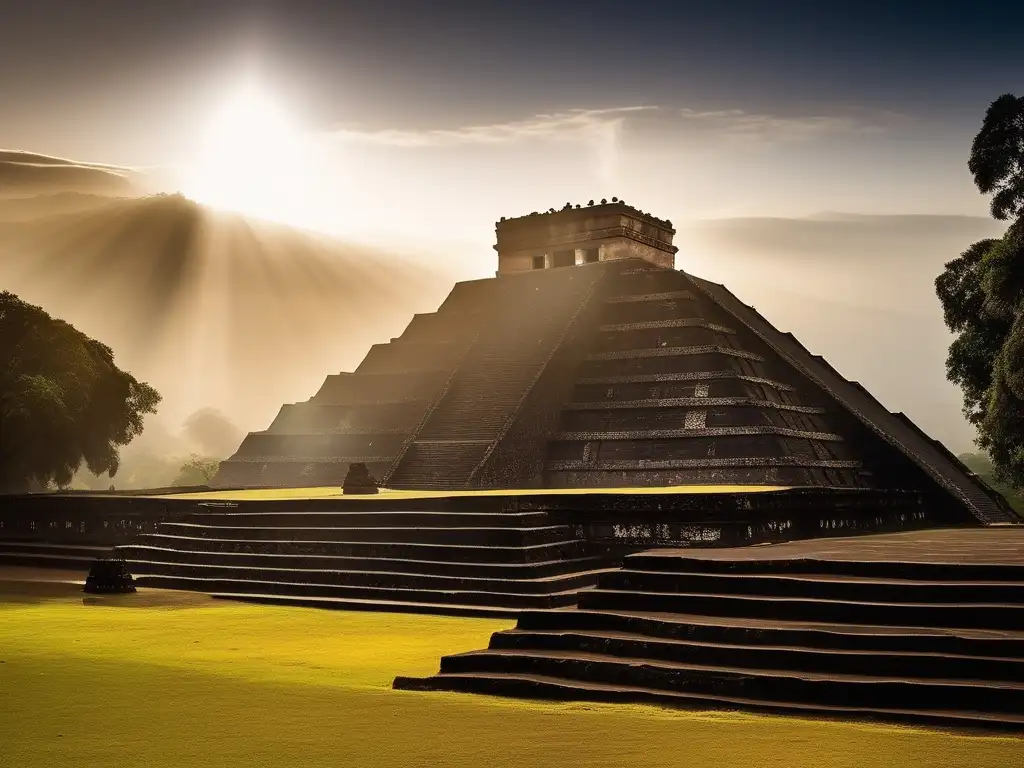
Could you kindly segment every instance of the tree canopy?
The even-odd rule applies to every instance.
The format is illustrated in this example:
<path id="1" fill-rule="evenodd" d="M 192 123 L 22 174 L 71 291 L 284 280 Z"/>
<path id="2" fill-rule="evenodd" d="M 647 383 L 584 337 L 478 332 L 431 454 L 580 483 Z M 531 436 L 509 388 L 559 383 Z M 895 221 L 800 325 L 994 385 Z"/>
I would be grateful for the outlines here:
<path id="1" fill-rule="evenodd" d="M 181 466 L 177 477 L 171 484 L 176 487 L 189 486 L 204 486 L 209 484 L 218 471 L 220 462 L 214 458 L 201 456 L 193 453 L 188 460 Z"/>
<path id="2" fill-rule="evenodd" d="M 115 474 L 119 464 L 119 448 L 141 433 L 145 414 L 154 413 L 161 397 L 150 385 L 139 381 L 115 366 L 111 349 L 7 291 L 0 293 L 0 491 L 21 491 L 53 485 L 66 486 L 83 462 L 93 474 Z"/>
<path id="3" fill-rule="evenodd" d="M 979 191 L 992 195 L 991 211 L 995 219 L 1012 220 L 1003 238 L 979 241 L 945 266 L 945 271 L 936 280 L 936 290 L 943 307 L 945 323 L 956 336 L 948 351 L 947 377 L 963 389 L 965 414 L 978 431 L 978 445 L 991 456 L 995 479 L 1017 487 L 1024 486 L 1024 99 L 1004 94 L 989 107 L 981 129 L 974 140 L 968 165 Z"/>

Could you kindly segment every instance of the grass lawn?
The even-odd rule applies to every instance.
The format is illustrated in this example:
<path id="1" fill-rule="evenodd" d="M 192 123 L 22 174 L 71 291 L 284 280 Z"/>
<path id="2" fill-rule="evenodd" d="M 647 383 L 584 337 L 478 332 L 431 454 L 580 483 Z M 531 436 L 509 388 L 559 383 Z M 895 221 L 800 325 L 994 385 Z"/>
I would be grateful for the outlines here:
<path id="1" fill-rule="evenodd" d="M 936 731 L 724 713 L 694 713 L 639 706 L 534 703 L 475 696 L 391 691 L 390 683 L 395 674 L 424 675 L 435 671 L 441 654 L 484 647 L 491 632 L 510 626 L 506 621 L 324 611 L 224 603 L 181 593 L 144 592 L 88 604 L 52 585 L 28 596 L 0 595 L 0 766 L 15 768 L 53 767 L 328 766 L 463 766 L 475 768 L 574 766 L 664 766 L 818 768 L 881 766 L 959 766 L 1005 768 L 1024 764 L 1024 739 L 949 734 Z M 15 589 L 0 582 L 0 593 Z"/>

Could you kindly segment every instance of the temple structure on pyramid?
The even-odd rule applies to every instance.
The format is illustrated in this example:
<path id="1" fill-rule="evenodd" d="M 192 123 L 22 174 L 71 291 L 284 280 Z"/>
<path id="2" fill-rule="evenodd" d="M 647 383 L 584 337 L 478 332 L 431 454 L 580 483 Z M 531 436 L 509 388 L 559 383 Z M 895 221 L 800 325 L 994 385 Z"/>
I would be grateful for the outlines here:
<path id="1" fill-rule="evenodd" d="M 330 375 L 310 400 L 284 406 L 266 431 L 250 433 L 233 456 L 222 464 L 214 482 L 220 488 L 341 485 L 351 464 L 364 462 L 385 487 L 400 489 L 586 488 L 717 485 L 898 489 L 937 492 L 945 502 L 982 521 L 1007 519 L 1006 504 L 939 443 L 931 439 L 902 414 L 889 412 L 858 383 L 849 381 L 722 286 L 674 269 L 673 225 L 618 201 L 502 220 L 496 223 L 498 270 L 494 278 L 458 283 L 435 313 L 416 315 L 401 336 L 373 347 L 354 372 Z"/>

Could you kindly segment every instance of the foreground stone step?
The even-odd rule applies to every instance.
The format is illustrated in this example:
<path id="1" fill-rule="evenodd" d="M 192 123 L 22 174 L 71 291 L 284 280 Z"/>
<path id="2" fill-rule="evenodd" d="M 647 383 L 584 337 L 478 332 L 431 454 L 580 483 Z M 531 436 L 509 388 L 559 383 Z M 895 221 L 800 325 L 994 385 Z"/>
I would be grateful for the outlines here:
<path id="1" fill-rule="evenodd" d="M 602 589 L 598 588 L 581 595 L 579 607 L 594 610 L 680 613 L 814 622 L 867 624 L 897 626 L 940 627 L 1017 630 L 1024 625 L 1024 605 L 1016 604 L 889 603 L 862 601 L 852 591 L 848 600 L 835 600 L 677 592 L 665 593 Z"/>
<path id="2" fill-rule="evenodd" d="M 519 617 L 516 631 L 625 633 L 656 639 L 675 639 L 714 643 L 775 646 L 825 650 L 851 650 L 889 653 L 914 652 L 926 649 L 932 653 L 943 654 L 1024 659 L 1024 627 L 1014 631 L 863 625 L 843 623 L 814 623 L 751 618 L 723 617 L 684 614 L 595 611 L 577 609 L 558 613 L 525 611 Z"/>
<path id="3" fill-rule="evenodd" d="M 428 571 L 416 573 L 355 570 L 330 570 L 306 568 L 286 568 L 213 564 L 186 564 L 148 560 L 128 560 L 129 570 L 136 576 L 157 576 L 211 580 L 239 580 L 288 584 L 351 587 L 369 587 L 378 589 L 439 590 L 485 591 L 492 593 L 516 593 L 540 595 L 588 588 L 595 584 L 601 571 L 563 573 L 545 577 L 506 579 L 475 576 L 455 576 L 434 574 Z"/>
<path id="4" fill-rule="evenodd" d="M 650 572 L 633 570 L 630 563 L 626 568 L 606 575 L 601 582 L 602 589 L 660 593 L 679 592 L 776 597 L 800 597 L 842 600 L 854 593 L 859 601 L 925 603 L 1024 603 L 1024 582 L 944 580 L 917 580 L 823 574 L 713 574 L 671 571 Z"/>
<path id="5" fill-rule="evenodd" d="M 829 673 L 683 663 L 637 658 L 622 658 L 573 650 L 571 654 L 552 651 L 515 651 L 488 650 L 444 657 L 441 663 L 440 679 L 447 674 L 492 674 L 540 675 L 610 685 L 634 686 L 704 695 L 725 695 L 776 703 L 794 703 L 830 706 L 873 707 L 884 701 L 888 708 L 918 710 L 958 710 L 1017 715 L 1024 711 L 1024 682 L 1005 682 Z"/>
<path id="6" fill-rule="evenodd" d="M 442 527 L 432 528 L 411 526 L 399 527 L 370 527 L 362 526 L 332 527 L 283 527 L 244 525 L 240 526 L 209 525 L 181 522 L 169 522 L 161 524 L 161 531 L 194 538 L 311 541 L 331 540 L 357 542 L 422 543 L 493 545 L 524 545 L 550 543 L 574 537 L 570 526 L 552 525 L 526 528 L 508 527 Z"/>
<path id="7" fill-rule="evenodd" d="M 353 570 L 416 574 L 429 573 L 437 575 L 486 577 L 500 579 L 538 578 L 601 569 L 606 561 L 596 557 L 582 557 L 533 562 L 461 562 L 383 557 L 355 557 L 328 555 L 307 555 L 186 550 L 142 544 L 119 546 L 118 551 L 128 560 L 139 562 L 154 561 L 198 565 L 245 566 L 249 567 L 328 570 Z"/>
<path id="8" fill-rule="evenodd" d="M 493 634 L 489 650 L 513 652 L 530 651 L 580 652 L 618 657 L 714 666 L 861 675 L 902 676 L 929 678 L 953 678 L 998 681 L 1024 680 L 1024 658 L 1008 658 L 945 654 L 926 651 L 881 652 L 870 650 L 846 650 L 760 645 L 743 645 L 690 640 L 651 638 L 646 635 L 597 631 L 581 632 L 516 630 Z"/>
<path id="9" fill-rule="evenodd" d="M 491 546 L 483 544 L 465 544 L 379 541 L 375 542 L 335 540 L 297 541 L 286 539 L 221 539 L 162 534 L 150 534 L 139 537 L 139 542 L 166 548 L 198 551 L 231 553 L 310 555 L 436 560 L 455 562 L 486 562 L 499 563 L 536 562 L 579 557 L 584 554 L 586 542 L 575 537 L 559 542 L 516 546 Z"/>
<path id="10" fill-rule="evenodd" d="M 296 598 L 332 598 L 353 600 L 485 606 L 500 606 L 504 608 L 550 608 L 570 605 L 576 602 L 578 590 L 537 594 L 475 590 L 441 590 L 397 588 L 353 587 L 339 585 L 235 579 L 153 575 L 142 574 L 135 578 L 139 586 L 217 593 L 267 595 Z"/>
<path id="11" fill-rule="evenodd" d="M 853 719 L 975 729 L 979 728 L 1018 731 L 1024 730 L 1024 715 L 1017 713 L 974 712 L 965 709 L 936 711 L 925 708 L 917 710 L 882 706 L 860 707 L 845 705 L 832 706 L 791 702 L 772 702 L 751 698 L 717 694 L 701 694 L 685 691 L 669 691 L 637 685 L 611 685 L 566 679 L 555 676 L 512 674 L 448 674 L 429 678 L 397 677 L 393 688 L 403 690 L 447 691 L 563 701 L 597 701 L 613 703 L 645 703 L 703 710 L 738 710 L 806 717 Z"/>

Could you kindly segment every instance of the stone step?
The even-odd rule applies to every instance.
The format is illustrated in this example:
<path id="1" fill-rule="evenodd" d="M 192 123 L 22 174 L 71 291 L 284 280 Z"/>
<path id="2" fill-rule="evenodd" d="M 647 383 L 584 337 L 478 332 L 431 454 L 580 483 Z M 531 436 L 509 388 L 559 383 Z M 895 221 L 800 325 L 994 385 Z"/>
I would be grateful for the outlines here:
<path id="1" fill-rule="evenodd" d="M 832 623 L 847 623 L 900 626 L 945 627 L 1013 630 L 1024 626 L 1024 605 L 1015 604 L 945 603 L 889 603 L 862 601 L 854 593 L 846 600 L 840 600 L 676 592 L 667 593 L 598 589 L 581 596 L 579 606 L 584 609 L 680 613 Z"/>
<path id="2" fill-rule="evenodd" d="M 289 539 L 215 539 L 163 534 L 148 534 L 140 537 L 138 543 L 194 551 L 264 554 L 315 555 L 357 557 L 375 557 L 436 560 L 469 563 L 485 562 L 500 563 L 535 562 L 583 556 L 586 544 L 583 540 L 572 538 L 557 542 L 515 546 L 412 542 L 376 542 L 333 540 L 296 541 Z"/>
<path id="3" fill-rule="evenodd" d="M 920 638 L 918 651 L 882 652 L 871 650 L 814 649 L 800 646 L 750 645 L 679 639 L 652 638 L 641 634 L 600 631 L 517 630 L 493 634 L 489 649 L 514 652 L 533 651 L 580 652 L 626 658 L 634 658 L 704 665 L 861 675 L 904 676 L 927 678 L 950 678 L 1001 681 L 1024 680 L 1024 658 L 987 657 L 937 653 L 928 651 L 927 638 Z"/>
<path id="4" fill-rule="evenodd" d="M 631 684 L 612 685 L 567 679 L 555 675 L 493 674 L 448 674 L 425 678 L 397 677 L 393 687 L 402 690 L 448 691 L 561 701 L 596 701 L 612 703 L 644 703 L 698 710 L 738 710 L 803 717 L 823 717 L 847 720 L 851 719 L 962 728 L 1016 731 L 1024 730 L 1024 714 L 975 712 L 962 709 L 937 711 L 926 709 L 901 709 L 883 706 L 862 707 L 766 701 L 748 697 L 686 691 L 671 691 Z"/>
<path id="5" fill-rule="evenodd" d="M 683 555 L 676 556 L 665 554 L 639 553 L 626 557 L 625 565 L 632 571 L 743 574 L 815 574 L 841 576 L 853 576 L 930 581 L 963 581 L 967 580 L 1016 582 L 1024 585 L 1024 566 L 1007 564 L 956 563 L 897 561 L 866 561 L 811 558 L 761 559 L 695 557 Z"/>
<path id="6" fill-rule="evenodd" d="M 681 592 L 726 595 L 809 598 L 841 601 L 853 595 L 861 602 L 898 603 L 988 603 L 1024 605 L 1024 582 L 953 581 L 894 579 L 875 577 L 814 574 L 719 574 L 635 571 L 628 566 L 620 570 L 606 574 L 601 581 L 601 589 L 657 593 Z"/>
<path id="7" fill-rule="evenodd" d="M 463 512 L 441 511 L 292 511 L 245 512 L 210 509 L 189 513 L 181 522 L 230 527 L 371 527 L 392 527 L 463 528 L 468 527 L 535 528 L 550 524 L 547 512 Z"/>
<path id="8" fill-rule="evenodd" d="M 416 573 L 357 570 L 332 570 L 308 568 L 289 568 L 262 566 L 243 566 L 235 564 L 193 564 L 152 560 L 133 560 L 128 560 L 129 570 L 136 576 L 152 576 L 212 580 L 234 580 L 349 588 L 364 587 L 389 590 L 468 591 L 499 594 L 516 593 L 527 595 L 542 595 L 592 587 L 596 582 L 600 571 L 571 572 L 536 578 L 528 574 L 519 579 L 506 579 L 481 576 L 455 576 L 434 574 L 427 571 Z"/>
<path id="9" fill-rule="evenodd" d="M 532 562 L 461 562 L 383 557 L 352 557 L 348 556 L 229 552 L 218 551 L 186 550 L 140 544 L 120 546 L 118 550 L 127 560 L 171 562 L 183 564 L 329 570 L 382 572 L 415 574 L 428 573 L 439 575 L 480 577 L 502 579 L 540 578 L 584 571 L 599 570 L 606 562 L 600 557 L 581 557 Z"/>
<path id="10" fill-rule="evenodd" d="M 549 525 L 534 527 L 450 527 L 392 526 L 371 527 L 358 525 L 348 526 L 309 526 L 297 527 L 241 525 L 237 526 L 200 524 L 181 522 L 168 522 L 161 525 L 161 532 L 196 538 L 247 540 L 334 541 L 365 542 L 464 544 L 482 546 L 495 545 L 516 546 L 560 542 L 572 537 L 573 529 L 567 526 Z"/>
<path id="11" fill-rule="evenodd" d="M 538 675 L 610 685 L 637 686 L 670 691 L 741 697 L 769 702 L 861 707 L 876 707 L 882 702 L 895 709 L 971 711 L 1014 715 L 1024 712 L 1024 682 L 989 681 L 888 676 L 880 674 L 861 675 L 773 669 L 755 669 L 744 666 L 723 666 L 615 657 L 575 650 L 568 654 L 551 651 L 520 651 L 512 652 L 489 650 L 443 657 L 440 674 L 497 674 Z"/>
<path id="12" fill-rule="evenodd" d="M 490 440 L 429 441 L 415 441 L 410 444 L 395 470 L 387 480 L 388 487 L 408 489 L 455 489 L 464 487 L 490 445 Z"/>
<path id="13" fill-rule="evenodd" d="M 553 616 L 543 612 L 526 611 L 520 615 L 517 627 L 519 631 L 592 632 L 635 634 L 657 639 L 672 639 L 741 645 L 785 646 L 821 650 L 854 650 L 887 653 L 913 652 L 925 646 L 933 653 L 968 656 L 1024 658 L 1024 628 L 1014 631 L 863 625 L 844 623 L 819 623 L 750 618 L 722 617 L 704 615 L 618 611 L 596 611 L 577 609 Z"/>
<path id="14" fill-rule="evenodd" d="M 245 579 L 206 578 L 141 574 L 135 578 L 138 586 L 216 593 L 271 595 L 292 598 L 333 598 L 354 600 L 485 606 L 497 606 L 521 609 L 527 608 L 538 609 L 571 605 L 576 602 L 578 590 L 540 594 L 478 590 L 410 589 L 251 580 Z"/>

